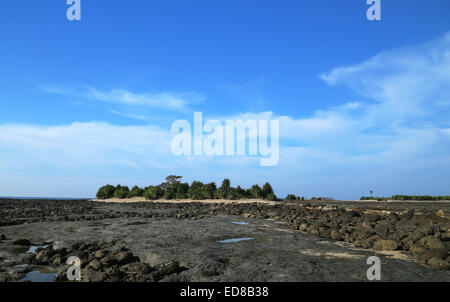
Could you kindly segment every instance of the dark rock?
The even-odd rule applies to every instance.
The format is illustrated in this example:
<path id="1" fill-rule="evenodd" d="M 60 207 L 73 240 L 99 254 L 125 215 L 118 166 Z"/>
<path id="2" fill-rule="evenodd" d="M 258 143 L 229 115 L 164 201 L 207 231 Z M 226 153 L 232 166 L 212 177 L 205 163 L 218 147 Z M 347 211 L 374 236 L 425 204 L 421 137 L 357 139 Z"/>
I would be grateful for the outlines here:
<path id="1" fill-rule="evenodd" d="M 30 246 L 31 244 L 31 242 L 29 240 L 25 239 L 19 239 L 15 241 L 14 240 L 13 245 L 27 246 Z"/>
<path id="2" fill-rule="evenodd" d="M 175 273 L 177 274 L 183 271 L 183 268 L 180 267 L 178 262 L 171 262 L 167 263 L 164 263 L 159 265 L 154 268 L 157 269 L 150 274 L 152 276 L 154 280 L 160 280 L 163 276 L 167 276 Z"/>
<path id="3" fill-rule="evenodd" d="M 52 265 L 54 266 L 58 266 L 62 264 L 63 263 L 63 259 L 59 254 L 55 256 L 54 256 L 52 261 L 51 262 Z"/>
<path id="4" fill-rule="evenodd" d="M 428 249 L 445 249 L 445 247 L 443 243 L 437 238 L 433 236 L 428 236 L 421 238 L 417 243 L 421 246 L 422 246 Z"/>
<path id="5" fill-rule="evenodd" d="M 416 255 L 416 259 L 417 259 L 419 263 L 425 264 L 426 262 L 432 258 L 445 259 L 446 259 L 448 253 L 446 249 L 433 249 L 429 250 L 425 250 L 421 252 Z"/>
<path id="6" fill-rule="evenodd" d="M 94 258 L 100 259 L 106 256 L 109 252 L 110 251 L 104 250 L 97 250 L 99 251 L 95 252 L 94 256 L 96 257 Z"/>
<path id="7" fill-rule="evenodd" d="M 95 259 L 91 261 L 88 265 L 88 267 L 92 268 L 92 269 L 97 271 L 101 269 L 102 265 L 102 263 L 97 259 Z"/>
<path id="8" fill-rule="evenodd" d="M 89 266 L 84 269 L 83 269 L 81 273 L 82 279 L 85 282 L 102 282 L 106 280 L 107 278 L 107 273 L 100 271 L 96 271 Z"/>
<path id="9" fill-rule="evenodd" d="M 434 269 L 445 270 L 449 270 L 450 268 L 450 263 L 442 259 L 433 257 L 427 261 L 427 264 L 430 268 Z"/>
<path id="10" fill-rule="evenodd" d="M 55 279 L 57 281 L 68 281 L 67 278 L 67 272 L 71 265 L 65 265 L 58 267 L 58 268 Z"/>
<path id="11" fill-rule="evenodd" d="M 5 235 L 3 234 L 1 234 L 0 237 L 0 241 L 5 240 L 7 239 Z"/>
<path id="12" fill-rule="evenodd" d="M 414 212 L 413 210 L 409 210 L 405 212 L 400 214 L 399 217 L 402 219 L 410 219 L 414 216 Z"/>

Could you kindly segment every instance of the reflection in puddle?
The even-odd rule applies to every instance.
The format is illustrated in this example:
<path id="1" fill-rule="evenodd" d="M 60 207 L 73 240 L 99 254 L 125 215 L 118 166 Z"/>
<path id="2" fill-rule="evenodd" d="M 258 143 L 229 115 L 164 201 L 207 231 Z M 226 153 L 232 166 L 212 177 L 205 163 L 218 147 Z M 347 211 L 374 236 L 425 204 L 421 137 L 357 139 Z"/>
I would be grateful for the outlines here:
<path id="1" fill-rule="evenodd" d="M 31 245 L 27 252 L 28 253 L 36 254 L 36 250 L 40 248 L 45 248 L 49 245 L 39 246 Z"/>
<path id="2" fill-rule="evenodd" d="M 246 222 L 231 222 L 232 224 L 241 225 L 248 225 L 248 223 Z"/>
<path id="3" fill-rule="evenodd" d="M 40 282 L 54 282 L 55 276 L 56 278 L 56 273 L 42 273 L 38 271 L 34 271 L 27 273 L 25 277 L 21 279 L 21 281 Z"/>
<path id="4" fill-rule="evenodd" d="M 253 240 L 255 238 L 232 238 L 230 239 L 223 240 L 219 241 L 216 242 L 220 243 L 233 243 L 243 241 Z"/>

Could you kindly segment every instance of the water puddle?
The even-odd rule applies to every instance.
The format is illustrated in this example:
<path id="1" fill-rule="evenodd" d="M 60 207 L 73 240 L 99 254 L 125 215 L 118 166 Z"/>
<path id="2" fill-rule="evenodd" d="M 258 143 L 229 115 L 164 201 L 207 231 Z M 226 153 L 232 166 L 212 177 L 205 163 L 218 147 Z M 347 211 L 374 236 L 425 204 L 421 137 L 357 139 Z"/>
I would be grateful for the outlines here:
<path id="1" fill-rule="evenodd" d="M 246 222 L 231 222 L 232 224 L 241 225 L 248 225 L 248 223 Z"/>
<path id="2" fill-rule="evenodd" d="M 53 282 L 55 281 L 56 273 L 43 273 L 39 271 L 32 271 L 28 273 L 27 273 L 25 277 L 20 280 L 21 281 L 40 282 Z"/>
<path id="3" fill-rule="evenodd" d="M 37 249 L 41 248 L 45 248 L 49 245 L 39 246 L 31 245 L 27 252 L 28 253 L 36 254 Z"/>
<path id="4" fill-rule="evenodd" d="M 232 238 L 230 239 L 229 239 L 217 241 L 219 243 L 234 243 L 242 241 L 247 241 L 255 239 L 253 238 Z"/>

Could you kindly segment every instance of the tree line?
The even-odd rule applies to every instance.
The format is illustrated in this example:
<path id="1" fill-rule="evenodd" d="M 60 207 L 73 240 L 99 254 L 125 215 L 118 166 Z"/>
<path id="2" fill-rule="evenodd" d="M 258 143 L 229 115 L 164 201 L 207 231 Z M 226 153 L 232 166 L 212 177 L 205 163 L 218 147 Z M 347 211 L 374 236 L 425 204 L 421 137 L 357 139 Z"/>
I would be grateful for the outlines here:
<path id="1" fill-rule="evenodd" d="M 154 200 L 163 198 L 168 200 L 175 199 L 190 199 L 194 200 L 215 199 L 225 199 L 232 200 L 256 198 L 274 201 L 278 200 L 269 182 L 266 182 L 261 188 L 257 183 L 248 189 L 244 189 L 240 186 L 232 187 L 229 179 L 224 179 L 218 188 L 214 182 L 206 183 L 198 181 L 194 181 L 190 184 L 181 182 L 182 176 L 171 175 L 166 178 L 166 182 L 156 186 L 150 186 L 143 188 L 134 185 L 130 191 L 129 187 L 120 185 L 114 186 L 110 185 L 106 185 L 100 188 L 95 196 L 99 199 L 117 198 L 122 199 L 136 197 L 143 197 L 149 200 Z M 291 194 L 289 197 L 298 200 L 298 198 Z"/>

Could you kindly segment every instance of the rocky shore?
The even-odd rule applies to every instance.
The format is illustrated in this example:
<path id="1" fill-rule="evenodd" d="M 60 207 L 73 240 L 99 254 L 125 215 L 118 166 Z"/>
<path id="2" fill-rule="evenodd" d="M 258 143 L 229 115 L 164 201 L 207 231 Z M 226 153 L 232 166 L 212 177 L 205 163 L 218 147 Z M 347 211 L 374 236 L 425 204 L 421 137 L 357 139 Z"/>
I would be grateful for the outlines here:
<path id="1" fill-rule="evenodd" d="M 366 264 L 364 258 L 369 255 L 392 255 L 386 258 L 385 278 L 400 281 L 450 281 L 450 230 L 449 205 L 441 203 L 410 204 L 406 203 L 309 202 L 269 204 L 251 203 L 166 203 L 150 202 L 128 203 L 100 203 L 92 201 L 12 200 L 0 200 L 0 281 L 19 281 L 29 272 L 44 266 L 54 273 L 56 281 L 65 281 L 67 256 L 76 256 L 81 259 L 82 281 L 258 281 L 330 281 L 339 280 L 364 281 Z M 220 246 L 219 240 L 235 237 L 248 237 L 253 240 Z M 244 221 L 249 225 L 232 225 L 232 220 Z M 30 253 L 28 249 L 33 246 L 43 246 Z"/>

